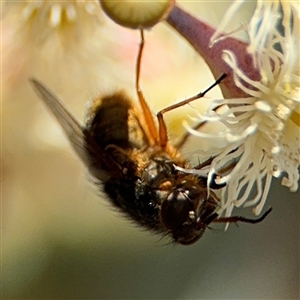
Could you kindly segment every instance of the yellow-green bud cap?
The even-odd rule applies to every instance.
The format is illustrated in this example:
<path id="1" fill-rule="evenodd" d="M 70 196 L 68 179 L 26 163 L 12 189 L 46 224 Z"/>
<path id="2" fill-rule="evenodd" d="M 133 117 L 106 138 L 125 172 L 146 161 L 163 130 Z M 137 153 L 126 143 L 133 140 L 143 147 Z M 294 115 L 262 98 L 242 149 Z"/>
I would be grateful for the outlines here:
<path id="1" fill-rule="evenodd" d="M 102 8 L 109 17 L 115 22 L 122 26 L 131 28 L 136 29 L 140 29 L 149 28 L 153 26 L 160 21 L 167 17 L 172 8 L 174 4 L 175 0 L 154 1 L 144 0 L 135 1 L 133 0 L 123 0 L 119 1 L 113 0 L 99 0 Z"/>

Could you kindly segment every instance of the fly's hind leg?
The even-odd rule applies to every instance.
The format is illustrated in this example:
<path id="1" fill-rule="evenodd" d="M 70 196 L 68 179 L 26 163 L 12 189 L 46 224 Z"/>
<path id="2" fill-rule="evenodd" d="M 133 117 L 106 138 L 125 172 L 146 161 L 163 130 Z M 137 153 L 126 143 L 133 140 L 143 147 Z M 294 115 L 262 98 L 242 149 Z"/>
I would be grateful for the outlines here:
<path id="1" fill-rule="evenodd" d="M 148 105 L 145 99 L 142 91 L 140 87 L 140 78 L 142 55 L 145 42 L 143 28 L 140 31 L 141 36 L 141 40 L 140 44 L 137 58 L 136 71 L 136 90 L 140 104 L 142 108 L 146 124 L 149 134 L 149 139 L 155 144 L 159 146 L 163 149 L 165 149 L 167 145 L 168 139 L 168 135 L 166 125 L 163 118 L 163 114 L 174 109 L 182 106 L 189 103 L 202 97 L 211 89 L 220 83 L 226 76 L 226 74 L 221 75 L 214 83 L 203 92 L 201 92 L 194 96 L 190 98 L 168 107 L 162 110 L 157 113 L 158 124 L 159 126 L 158 131 L 156 126 L 152 115 Z M 188 137 L 184 137 L 184 141 L 180 143 L 182 145 Z"/>
<path id="2" fill-rule="evenodd" d="M 158 132 L 152 114 L 146 101 L 145 100 L 143 93 L 140 87 L 140 77 L 141 67 L 142 55 L 145 42 L 144 41 L 144 34 L 143 29 L 140 30 L 141 38 L 137 59 L 136 70 L 136 91 L 138 96 L 139 102 L 143 111 L 144 116 L 146 124 L 148 131 L 148 139 L 153 142 L 157 145 L 159 144 L 158 137 Z"/>

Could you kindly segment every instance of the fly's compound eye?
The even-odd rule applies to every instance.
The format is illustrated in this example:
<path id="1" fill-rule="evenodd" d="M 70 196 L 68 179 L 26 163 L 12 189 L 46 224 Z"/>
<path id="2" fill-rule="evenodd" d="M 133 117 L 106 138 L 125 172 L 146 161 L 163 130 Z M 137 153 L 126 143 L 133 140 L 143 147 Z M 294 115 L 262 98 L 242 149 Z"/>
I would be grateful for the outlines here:
<path id="1" fill-rule="evenodd" d="M 161 214 L 162 220 L 165 225 L 168 229 L 174 229 L 179 227 L 185 222 L 186 222 L 189 216 L 189 213 L 192 209 L 192 207 L 186 196 L 184 192 L 176 190 L 168 195 L 166 199 L 163 202 L 161 208 Z"/>
<path id="2" fill-rule="evenodd" d="M 195 213 L 195 208 L 197 207 L 201 197 L 199 189 L 195 186 L 187 183 L 184 183 L 181 187 L 171 192 L 163 202 L 161 208 L 161 214 L 162 220 L 165 225 L 168 229 L 174 229 L 178 228 L 188 221 L 191 221 L 196 218 Z"/>

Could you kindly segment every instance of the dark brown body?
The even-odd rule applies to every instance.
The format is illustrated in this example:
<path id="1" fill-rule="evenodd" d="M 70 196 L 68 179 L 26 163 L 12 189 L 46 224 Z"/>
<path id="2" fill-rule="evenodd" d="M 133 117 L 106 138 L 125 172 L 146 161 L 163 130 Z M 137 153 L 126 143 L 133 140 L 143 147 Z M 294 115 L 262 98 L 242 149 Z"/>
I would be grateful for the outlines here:
<path id="1" fill-rule="evenodd" d="M 206 179 L 178 171 L 175 167 L 187 168 L 188 164 L 169 143 L 163 148 L 158 145 L 151 136 L 143 118 L 143 114 L 135 108 L 124 93 L 117 93 L 97 99 L 91 105 L 87 115 L 85 126 L 81 126 L 59 99 L 40 83 L 32 79 L 34 86 L 46 105 L 58 120 L 66 134 L 72 146 L 86 166 L 92 176 L 114 205 L 134 221 L 151 230 L 171 236 L 175 242 L 187 245 L 193 243 L 202 236 L 208 224 L 218 217 L 215 211 L 218 205 L 218 199 L 213 192 L 208 190 Z"/>
<path id="2" fill-rule="evenodd" d="M 154 231 L 173 234 L 174 240 L 184 243 L 188 243 L 195 238 L 195 232 L 198 239 L 204 231 L 207 219 L 213 214 L 217 205 L 217 198 L 211 190 L 211 196 L 207 199 L 207 183 L 205 178 L 201 178 L 176 171 L 174 165 L 184 168 L 188 167 L 187 162 L 181 158 L 176 150 L 169 146 L 168 151 L 164 151 L 156 146 L 149 146 L 149 139 L 146 133 L 147 129 L 143 123 L 138 112 L 133 108 L 129 99 L 121 92 L 95 101 L 88 114 L 85 134 L 87 138 L 85 146 L 91 160 L 97 160 L 103 173 L 101 181 L 105 192 L 114 204 L 138 223 Z M 196 199 L 190 198 L 190 208 L 182 207 L 183 211 L 175 211 L 176 216 L 175 221 L 173 216 L 168 217 L 170 213 L 170 207 L 162 204 L 169 197 L 173 197 L 175 190 L 188 198 L 190 190 L 194 190 Z M 206 212 L 203 216 L 202 226 L 199 226 L 199 219 L 191 237 L 186 231 L 186 226 L 182 225 L 189 220 L 188 214 L 193 211 L 197 216 L 203 204 Z M 91 147 L 90 138 L 105 153 L 108 160 L 103 161 L 101 156 L 95 156 L 93 146 Z M 184 231 L 185 241 L 181 236 L 177 236 L 177 231 Z M 178 215 L 182 216 L 183 220 L 177 220 Z"/>

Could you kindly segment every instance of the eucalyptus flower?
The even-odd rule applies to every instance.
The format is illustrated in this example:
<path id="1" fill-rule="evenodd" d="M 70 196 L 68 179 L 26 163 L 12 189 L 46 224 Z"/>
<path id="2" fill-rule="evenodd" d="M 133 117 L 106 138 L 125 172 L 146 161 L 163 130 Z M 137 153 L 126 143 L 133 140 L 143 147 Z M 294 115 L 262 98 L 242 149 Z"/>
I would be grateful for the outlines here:
<path id="1" fill-rule="evenodd" d="M 241 28 L 233 32 L 226 33 L 227 26 L 242 7 L 243 1 L 236 1 L 226 13 L 218 29 L 210 32 L 210 43 L 211 49 L 217 48 L 220 56 L 216 61 L 222 59 L 229 77 L 224 94 L 226 98 L 213 100 L 205 114 L 199 116 L 198 122 L 221 123 L 224 128 L 219 132 L 205 134 L 186 125 L 188 130 L 192 135 L 200 137 L 202 141 L 206 138 L 217 138 L 226 142 L 226 146 L 221 148 L 215 147 L 214 152 L 215 156 L 210 166 L 208 173 L 209 178 L 220 173 L 219 184 L 227 184 L 222 190 L 220 211 L 225 211 L 225 216 L 230 216 L 234 207 L 247 206 L 255 206 L 254 213 L 260 214 L 265 204 L 273 177 L 283 177 L 282 184 L 294 192 L 298 189 L 300 157 L 300 107 L 299 14 L 291 2 L 275 1 L 258 1 L 253 15 L 250 21 L 242 24 Z M 233 36 L 235 32 L 245 28 L 249 39 L 247 43 L 236 40 Z M 222 66 L 210 63 L 203 53 L 211 68 L 213 73 L 222 72 Z M 203 49 L 198 44 L 198 38 L 186 37 L 196 49 Z M 202 174 L 203 170 L 191 170 L 185 172 Z M 250 195 L 253 190 L 257 191 L 255 195 Z M 235 48 L 227 41 L 235 43 Z M 182 19 L 178 23 L 183 24 Z"/>

